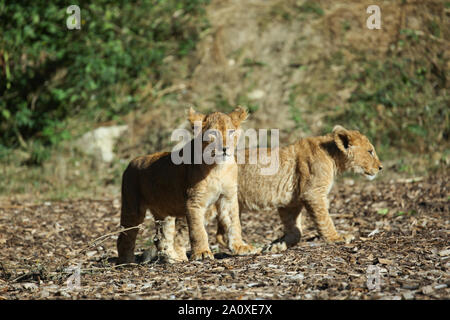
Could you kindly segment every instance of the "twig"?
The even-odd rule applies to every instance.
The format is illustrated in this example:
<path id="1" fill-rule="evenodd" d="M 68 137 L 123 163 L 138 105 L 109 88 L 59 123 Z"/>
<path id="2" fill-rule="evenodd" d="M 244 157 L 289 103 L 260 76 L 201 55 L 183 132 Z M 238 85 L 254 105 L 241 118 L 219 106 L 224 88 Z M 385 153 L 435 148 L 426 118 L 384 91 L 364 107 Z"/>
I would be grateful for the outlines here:
<path id="1" fill-rule="evenodd" d="M 100 267 L 86 268 L 80 269 L 80 272 L 94 271 L 109 270 L 119 268 L 125 266 L 137 266 L 140 264 L 134 263 L 125 263 L 127 264 L 113 265 L 115 266 L 105 267 Z M 49 272 L 50 275 L 57 275 L 63 273 L 72 274 L 72 271 L 66 271 L 62 270 L 64 271 L 53 272 Z"/>
<path id="2" fill-rule="evenodd" d="M 95 239 L 85 248 L 81 250 L 78 254 L 82 252 L 84 251 L 82 250 L 86 250 L 93 246 L 97 246 L 109 237 L 116 234 L 126 231 L 134 229 L 142 229 L 142 228 L 141 224 L 136 226 L 122 229 L 107 234 L 99 237 Z M 103 240 L 98 243 L 96 242 L 99 240 L 101 239 Z"/>
<path id="3" fill-rule="evenodd" d="M 99 237 L 95 239 L 89 244 L 78 252 L 71 258 L 56 267 L 55 270 L 62 269 L 63 266 L 72 260 L 76 258 L 82 253 L 88 249 L 94 246 L 95 247 L 106 240 L 110 236 L 130 230 L 135 229 L 142 229 L 142 224 L 136 226 L 122 229 L 115 231 Z M 21 275 L 10 281 L 11 283 L 16 282 L 22 278 L 36 274 L 34 270 Z M 65 272 L 63 271 L 56 271 L 52 272 L 47 272 L 47 274 L 60 274 Z M 106 269 L 116 268 L 125 265 L 123 264 L 107 268 L 103 268 Z M 92 270 L 99 269 L 103 269 L 101 268 L 91 268 Z M 91 269 L 81 269 L 85 271 Z M 125 264 L 128 265 L 134 265 L 132 264 Z M 97 241 L 102 240 L 99 242 Z"/>

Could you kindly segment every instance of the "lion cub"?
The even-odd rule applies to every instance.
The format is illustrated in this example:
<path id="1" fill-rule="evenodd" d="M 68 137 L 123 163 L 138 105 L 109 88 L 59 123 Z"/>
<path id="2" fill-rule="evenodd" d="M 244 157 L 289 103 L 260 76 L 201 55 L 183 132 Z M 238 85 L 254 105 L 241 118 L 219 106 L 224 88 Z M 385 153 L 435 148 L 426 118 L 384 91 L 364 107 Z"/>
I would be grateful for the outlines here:
<path id="1" fill-rule="evenodd" d="M 301 236 L 301 228 L 299 216 L 303 206 L 312 218 L 321 236 L 328 242 L 347 241 L 351 240 L 352 236 L 341 236 L 336 230 L 328 211 L 328 201 L 327 196 L 332 186 L 336 174 L 349 170 L 359 173 L 372 180 L 382 168 L 382 164 L 378 158 L 374 147 L 364 135 L 357 131 L 347 130 L 341 126 L 335 126 L 332 133 L 323 136 L 311 137 L 299 140 L 294 144 L 278 149 L 279 155 L 279 169 L 274 175 L 260 175 L 261 163 L 251 164 L 247 161 L 243 164 L 239 164 L 239 180 L 238 198 L 240 212 L 270 212 L 277 211 L 284 226 L 284 236 L 273 243 L 267 250 L 272 251 L 281 251 L 298 243 Z M 219 220 L 217 239 L 220 244 L 226 238 Z M 250 152 L 257 152 L 259 149 L 245 149 L 245 155 L 247 160 Z M 269 156 L 275 149 L 267 149 Z M 207 212 L 209 216 L 214 216 L 214 213 Z"/>
<path id="2" fill-rule="evenodd" d="M 192 253 L 191 258 L 196 260 L 208 258 L 213 259 L 213 255 L 209 247 L 207 235 L 204 224 L 206 208 L 211 205 L 217 205 L 218 217 L 222 222 L 223 231 L 226 235 L 229 249 L 236 254 L 247 254 L 256 252 L 253 247 L 244 243 L 242 239 L 237 196 L 237 188 L 238 170 L 234 155 L 234 150 L 237 143 L 237 131 L 242 121 L 246 119 L 248 113 L 243 109 L 239 107 L 229 114 L 217 112 L 206 115 L 195 112 L 191 107 L 188 118 L 192 125 L 201 123 L 201 153 L 209 146 L 208 139 L 213 139 L 210 135 L 205 139 L 204 132 L 217 132 L 221 134 L 222 139 L 221 148 L 213 151 L 217 161 L 210 164 L 205 163 L 202 158 L 200 165 L 193 160 L 198 154 L 191 155 L 191 160 L 186 163 L 176 164 L 172 161 L 171 152 L 161 152 L 136 158 L 129 165 L 123 174 L 122 189 L 121 226 L 128 228 L 136 226 L 143 222 L 147 208 L 152 213 L 156 220 L 164 220 L 162 229 L 164 240 L 157 248 L 171 261 L 187 260 L 185 249 L 174 247 L 175 227 L 175 217 L 187 217 Z M 137 228 L 121 232 L 117 241 L 118 259 L 119 264 L 134 262 L 134 250 L 137 233 Z M 195 150 L 195 138 L 188 142 L 190 150 Z M 183 148 L 183 152 L 188 149 Z"/>

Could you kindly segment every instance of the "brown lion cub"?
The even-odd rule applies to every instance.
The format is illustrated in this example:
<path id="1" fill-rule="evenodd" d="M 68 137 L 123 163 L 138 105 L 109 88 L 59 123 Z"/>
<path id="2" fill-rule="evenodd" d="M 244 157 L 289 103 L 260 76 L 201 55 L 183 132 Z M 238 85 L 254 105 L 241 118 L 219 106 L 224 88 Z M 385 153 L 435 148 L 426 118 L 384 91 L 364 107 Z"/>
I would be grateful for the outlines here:
<path id="1" fill-rule="evenodd" d="M 364 135 L 357 131 L 347 130 L 341 126 L 335 126 L 332 133 L 326 135 L 302 139 L 291 145 L 279 149 L 279 167 L 274 175 L 260 175 L 261 164 L 250 164 L 246 160 L 244 164 L 239 164 L 239 180 L 238 199 L 241 212 L 270 212 L 277 210 L 284 226 L 284 236 L 267 248 L 268 251 L 281 251 L 298 243 L 301 236 L 301 226 L 298 217 L 303 207 L 312 218 L 319 231 L 320 235 L 328 242 L 343 241 L 350 241 L 352 236 L 348 235 L 344 236 L 338 234 L 328 211 L 328 201 L 327 196 L 332 186 L 335 174 L 350 170 L 363 175 L 372 180 L 382 168 L 382 164 L 378 158 L 374 147 Z M 222 243 L 227 236 L 223 231 L 223 226 L 219 224 L 217 237 L 218 243 Z M 245 149 L 245 155 L 248 160 L 250 152 L 258 151 L 258 149 Z M 268 156 L 277 149 L 267 149 Z M 207 215 L 214 216 L 214 212 Z"/>
<path id="2" fill-rule="evenodd" d="M 204 224 L 205 212 L 208 206 L 215 204 L 218 209 L 218 217 L 222 222 L 223 231 L 227 236 L 229 249 L 236 254 L 247 254 L 256 252 L 253 247 L 243 242 L 241 235 L 241 229 L 237 197 L 237 189 L 238 169 L 234 157 L 234 150 L 237 143 L 237 134 L 229 134 L 238 130 L 242 121 L 246 119 L 248 113 L 243 109 L 239 107 L 229 114 L 217 112 L 205 115 L 196 112 L 191 108 L 187 119 L 193 124 L 201 124 L 201 151 L 208 147 L 209 142 L 205 142 L 204 132 L 215 131 L 221 134 L 222 140 L 221 148 L 213 151 L 220 160 L 207 165 L 202 159 L 200 164 L 193 159 L 199 154 L 192 154 L 189 163 L 174 164 L 170 152 L 161 152 L 136 158 L 129 165 L 123 174 L 122 189 L 121 226 L 128 228 L 136 226 L 143 222 L 147 208 L 151 211 L 156 220 L 164 220 L 162 231 L 164 239 L 158 249 L 171 261 L 187 260 L 186 252 L 178 248 L 174 249 L 175 223 L 175 217 L 187 217 L 192 253 L 191 258 L 196 260 L 208 258 L 213 259 L 213 255 L 209 247 L 207 235 Z M 118 264 L 134 262 L 134 250 L 137 233 L 137 228 L 121 232 L 117 242 L 118 256 Z M 188 142 L 191 150 L 195 150 L 195 138 Z M 182 153 L 189 149 L 182 148 Z"/>

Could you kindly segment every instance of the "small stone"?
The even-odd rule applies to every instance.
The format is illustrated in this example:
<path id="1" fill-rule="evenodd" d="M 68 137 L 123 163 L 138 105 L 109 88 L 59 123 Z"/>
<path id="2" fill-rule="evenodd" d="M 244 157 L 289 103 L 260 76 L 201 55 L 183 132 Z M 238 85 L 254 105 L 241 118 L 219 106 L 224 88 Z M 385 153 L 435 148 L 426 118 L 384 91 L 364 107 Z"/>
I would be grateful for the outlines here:
<path id="1" fill-rule="evenodd" d="M 404 299 L 407 300 L 413 300 L 414 298 L 414 293 L 411 291 L 407 291 L 409 292 L 405 292 L 402 294 Z"/>
<path id="2" fill-rule="evenodd" d="M 450 249 L 445 249 L 447 250 L 443 250 L 438 253 L 441 257 L 447 256 L 450 255 Z"/>
<path id="3" fill-rule="evenodd" d="M 430 285 L 428 286 L 426 286 L 422 288 L 422 293 L 426 295 L 429 295 L 433 293 L 433 291 L 434 291 L 432 286 Z"/>

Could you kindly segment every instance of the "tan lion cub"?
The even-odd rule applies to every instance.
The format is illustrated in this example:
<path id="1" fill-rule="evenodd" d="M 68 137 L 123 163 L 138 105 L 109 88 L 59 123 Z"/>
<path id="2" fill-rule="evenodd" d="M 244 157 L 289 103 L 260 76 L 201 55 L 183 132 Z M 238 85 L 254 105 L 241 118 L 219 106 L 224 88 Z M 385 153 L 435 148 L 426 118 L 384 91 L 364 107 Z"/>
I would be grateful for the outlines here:
<path id="1" fill-rule="evenodd" d="M 277 209 L 284 227 L 284 236 L 273 243 L 267 250 L 274 251 L 281 251 L 299 242 L 301 235 L 301 229 L 299 215 L 303 207 L 313 219 L 322 237 L 328 242 L 343 241 L 349 241 L 353 237 L 339 235 L 328 212 L 328 201 L 327 196 L 333 184 L 334 176 L 347 170 L 351 170 L 361 174 L 372 180 L 383 167 L 378 157 L 373 146 L 366 137 L 357 131 L 347 130 L 341 126 L 336 126 L 330 134 L 302 139 L 291 145 L 279 149 L 279 169 L 274 175 L 261 175 L 259 170 L 263 167 L 260 163 L 250 164 L 246 160 L 244 164 L 239 164 L 239 183 L 238 196 L 240 212 L 272 212 Z M 219 221 L 217 238 L 221 244 L 226 236 Z M 247 160 L 250 152 L 254 152 L 259 149 L 245 149 Z M 268 149 L 268 155 L 275 150 Z M 207 212 L 211 217 L 214 213 Z"/>
<path id="2" fill-rule="evenodd" d="M 206 209 L 211 205 L 216 205 L 223 230 L 227 237 L 229 249 L 236 254 L 247 254 L 255 252 L 253 247 L 242 241 L 237 196 L 237 180 L 238 169 L 234 157 L 234 151 L 237 141 L 237 135 L 229 133 L 238 130 L 241 122 L 247 118 L 247 112 L 239 107 L 228 115 L 223 113 L 217 112 L 206 115 L 196 113 L 191 107 L 188 117 L 190 124 L 201 123 L 201 152 L 210 145 L 204 138 L 204 133 L 212 129 L 221 134 L 223 145 L 220 150 L 214 150 L 215 156 L 222 160 L 207 165 L 202 159 L 201 164 L 195 164 L 193 154 L 190 163 L 175 164 L 172 160 L 170 152 L 162 152 L 136 158 L 129 165 L 123 174 L 122 191 L 121 226 L 128 228 L 136 226 L 143 222 L 147 208 L 151 211 L 156 220 L 164 220 L 162 228 L 164 240 L 158 248 L 170 261 L 187 260 L 186 253 L 180 248 L 174 249 L 175 225 L 175 217 L 186 217 L 188 224 L 193 259 L 214 258 L 209 246 L 204 223 Z M 134 249 L 138 229 L 131 229 L 120 234 L 117 243 L 119 264 L 134 262 Z M 194 138 L 188 143 L 194 151 Z"/>

